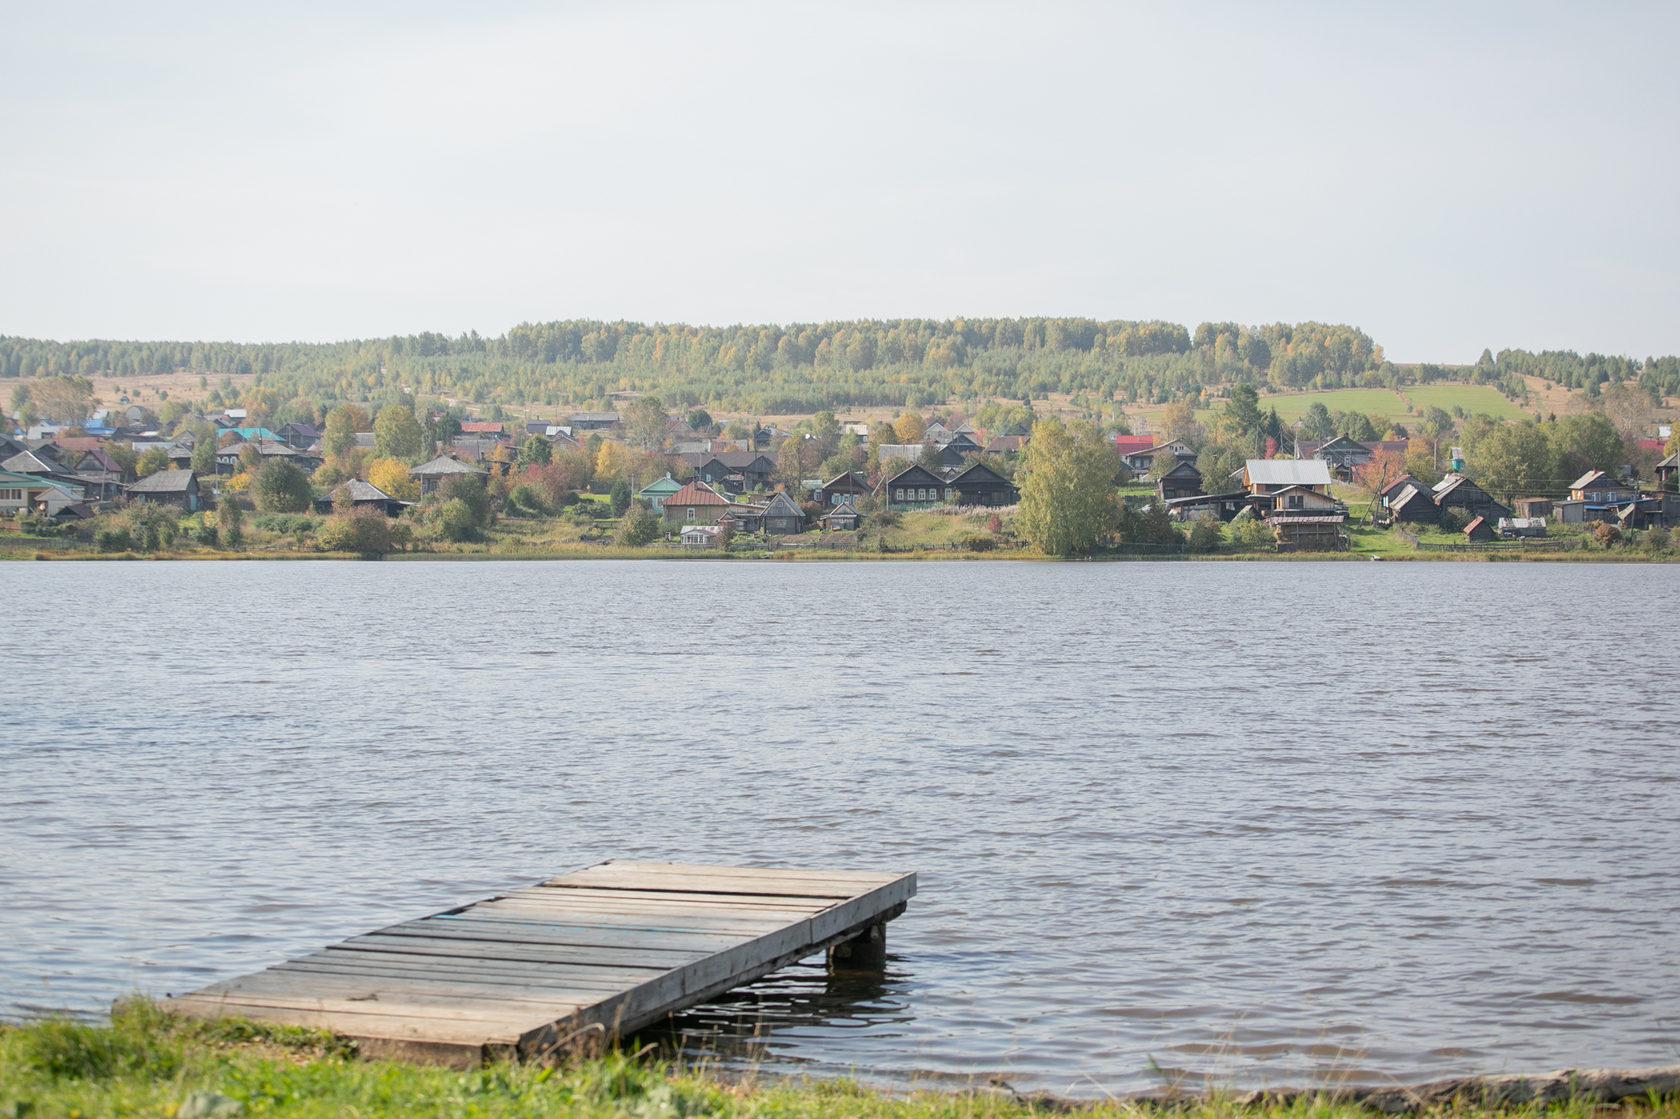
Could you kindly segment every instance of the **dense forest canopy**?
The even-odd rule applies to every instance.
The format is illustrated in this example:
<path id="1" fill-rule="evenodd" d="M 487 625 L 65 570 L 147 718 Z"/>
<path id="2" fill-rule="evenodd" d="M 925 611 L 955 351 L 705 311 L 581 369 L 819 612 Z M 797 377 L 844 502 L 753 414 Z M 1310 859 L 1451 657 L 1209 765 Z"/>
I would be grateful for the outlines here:
<path id="1" fill-rule="evenodd" d="M 1504 350 L 1471 366 L 1393 365 L 1365 332 L 1347 325 L 1202 323 L 1192 330 L 1167 322 L 1037 317 L 992 319 L 911 319 L 717 327 L 589 321 L 522 323 L 501 336 L 422 334 L 332 343 L 253 344 L 93 341 L 63 342 L 0 336 L 0 377 L 111 376 L 128 378 L 182 372 L 211 376 L 251 374 L 281 397 L 378 402 L 405 394 L 456 397 L 477 404 L 589 405 L 619 391 L 655 392 L 671 404 L 767 414 L 810 413 L 823 409 L 920 407 L 946 400 L 1033 399 L 1056 392 L 1123 404 L 1167 402 L 1211 384 L 1246 382 L 1282 389 L 1387 386 L 1434 380 L 1468 380 L 1508 387 L 1525 374 L 1593 393 L 1604 383 L 1634 382 L 1654 393 L 1680 396 L 1680 360 Z"/>

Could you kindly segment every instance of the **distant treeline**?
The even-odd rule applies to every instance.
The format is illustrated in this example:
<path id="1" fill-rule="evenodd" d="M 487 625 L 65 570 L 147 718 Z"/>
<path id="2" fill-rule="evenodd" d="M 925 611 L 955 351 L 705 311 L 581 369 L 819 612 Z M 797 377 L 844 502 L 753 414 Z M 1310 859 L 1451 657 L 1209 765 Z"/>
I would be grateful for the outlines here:
<path id="1" fill-rule="evenodd" d="M 1506 350 L 1469 366 L 1393 365 L 1365 332 L 1347 325 L 1202 323 L 1193 330 L 1173 323 L 1076 318 L 903 319 L 721 328 L 623 322 L 567 321 L 519 325 L 501 336 L 423 334 L 323 344 L 253 344 L 85 341 L 65 343 L 0 336 L 0 376 L 29 377 L 110 375 L 139 378 L 183 371 L 211 376 L 252 374 L 281 397 L 378 402 L 405 392 L 424 397 L 450 396 L 482 404 L 589 405 L 620 391 L 653 392 L 669 403 L 773 415 L 866 407 L 923 407 L 945 400 L 1040 399 L 1055 391 L 1096 403 L 1155 404 L 1180 399 L 1206 385 L 1241 382 L 1293 389 L 1399 385 L 1437 380 L 1470 380 L 1515 390 L 1515 374 L 1529 374 L 1591 392 L 1605 382 L 1634 381 L 1656 393 L 1680 395 L 1680 358 L 1646 359 Z"/>

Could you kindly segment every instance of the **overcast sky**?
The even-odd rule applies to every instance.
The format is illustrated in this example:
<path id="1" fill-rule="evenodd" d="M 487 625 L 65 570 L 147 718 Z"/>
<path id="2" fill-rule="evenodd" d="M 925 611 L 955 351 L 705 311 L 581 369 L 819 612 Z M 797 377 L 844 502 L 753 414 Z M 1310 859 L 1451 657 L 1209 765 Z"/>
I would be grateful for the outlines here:
<path id="1" fill-rule="evenodd" d="M 1680 4 L 1161 4 L 405 3 L 7 4 L 0 11 L 0 333 L 55 338 L 326 340 L 431 330 L 499 334 L 518 322 L 580 317 L 721 324 L 854 318 L 1049 315 L 1255 322 L 1317 320 L 1361 325 L 1397 360 L 1472 361 L 1483 347 L 1566 348 L 1645 356 L 1680 352 L 1680 234 L 1676 217 Z"/>

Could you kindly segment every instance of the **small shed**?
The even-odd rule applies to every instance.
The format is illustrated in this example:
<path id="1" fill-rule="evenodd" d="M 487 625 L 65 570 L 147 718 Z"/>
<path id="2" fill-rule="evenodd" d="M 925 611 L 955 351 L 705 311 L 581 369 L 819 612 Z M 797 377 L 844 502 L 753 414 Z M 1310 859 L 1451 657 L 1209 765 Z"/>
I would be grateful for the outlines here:
<path id="1" fill-rule="evenodd" d="M 819 518 L 819 525 L 827 531 L 856 531 L 861 523 L 861 517 L 848 498 L 842 501 Z"/>
<path id="2" fill-rule="evenodd" d="M 1485 516 L 1477 516 L 1466 525 L 1463 532 L 1468 542 L 1473 543 L 1485 543 L 1493 540 L 1495 533 L 1492 525 Z"/>

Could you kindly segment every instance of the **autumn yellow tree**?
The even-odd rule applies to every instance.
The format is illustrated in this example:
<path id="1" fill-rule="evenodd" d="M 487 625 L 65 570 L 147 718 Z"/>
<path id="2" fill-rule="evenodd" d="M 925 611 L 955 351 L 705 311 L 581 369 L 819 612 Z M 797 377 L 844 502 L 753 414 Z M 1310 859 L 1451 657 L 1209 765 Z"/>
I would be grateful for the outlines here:
<path id="1" fill-rule="evenodd" d="M 401 459 L 390 457 L 369 459 L 365 464 L 366 480 L 392 497 L 406 501 L 418 501 L 420 496 L 419 483 L 408 475 L 408 467 Z"/>
<path id="2" fill-rule="evenodd" d="M 597 485 L 608 485 L 612 482 L 622 479 L 628 480 L 629 476 L 642 461 L 642 457 L 624 444 L 608 440 L 602 442 L 597 453 L 594 476 Z"/>
<path id="3" fill-rule="evenodd" d="M 899 444 L 911 444 L 920 443 L 925 436 L 926 424 L 922 417 L 914 412 L 906 411 L 897 420 L 893 426 Z"/>

